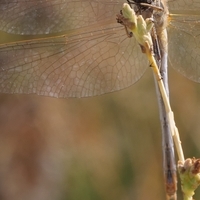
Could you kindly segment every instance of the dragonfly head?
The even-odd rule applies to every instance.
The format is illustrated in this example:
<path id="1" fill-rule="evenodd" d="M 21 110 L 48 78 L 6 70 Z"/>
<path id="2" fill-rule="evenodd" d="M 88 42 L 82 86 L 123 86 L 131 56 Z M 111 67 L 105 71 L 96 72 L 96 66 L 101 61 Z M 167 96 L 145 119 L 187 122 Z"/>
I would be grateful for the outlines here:
<path id="1" fill-rule="evenodd" d="M 148 9 L 148 4 L 149 5 L 150 5 L 154 4 L 155 0 L 127 0 L 128 3 L 131 7 L 131 5 L 135 5 L 137 7 L 141 9 L 145 9 L 143 10 Z M 146 4 L 147 6 L 143 6 Z"/>
<path id="2" fill-rule="evenodd" d="M 129 2 L 127 3 L 135 4 L 146 3 L 150 4 L 154 2 L 156 0 L 126 0 Z"/>
<path id="3" fill-rule="evenodd" d="M 152 5 L 155 5 L 155 1 L 157 0 L 127 0 L 128 3 L 133 9 L 137 15 L 142 15 L 144 19 L 148 18 L 152 18 L 151 17 L 153 13 L 153 10 Z"/>
<path id="4" fill-rule="evenodd" d="M 165 22 L 167 21 L 166 18 L 168 15 L 168 9 L 165 0 L 127 0 L 127 1 L 130 6 L 135 11 L 136 15 L 142 15 L 144 19 L 151 18 L 153 18 L 155 23 L 156 28 L 158 27 L 162 27 L 161 30 L 167 26 L 167 25 Z"/>

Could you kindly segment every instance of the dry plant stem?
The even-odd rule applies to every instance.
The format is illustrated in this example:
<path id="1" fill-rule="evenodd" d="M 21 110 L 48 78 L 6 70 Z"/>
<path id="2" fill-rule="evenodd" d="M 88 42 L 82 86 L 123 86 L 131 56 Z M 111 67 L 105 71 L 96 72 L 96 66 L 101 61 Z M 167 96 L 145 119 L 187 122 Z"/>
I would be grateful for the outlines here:
<path id="1" fill-rule="evenodd" d="M 158 84 L 163 100 L 165 106 L 166 112 L 168 116 L 170 128 L 174 141 L 176 148 L 179 160 L 183 162 L 185 161 L 184 156 L 180 139 L 178 130 L 175 124 L 174 117 L 174 115 L 171 109 L 170 103 L 163 83 L 162 78 L 160 74 L 159 70 L 154 57 L 150 49 L 146 53 L 147 56 L 151 64 L 151 67 L 156 77 Z"/>
<path id="2" fill-rule="evenodd" d="M 125 26 L 128 30 L 134 34 L 135 38 L 141 46 L 142 52 L 146 54 L 156 77 L 158 84 L 163 100 L 168 118 L 169 122 L 170 129 L 173 137 L 177 152 L 179 160 L 183 162 L 185 160 L 179 136 L 178 130 L 176 126 L 174 121 L 174 117 L 165 88 L 162 79 L 161 75 L 154 57 L 153 54 L 152 47 L 153 45 L 151 35 L 150 33 L 153 26 L 152 20 L 148 19 L 144 20 L 142 16 L 140 15 L 137 16 L 133 9 L 126 3 L 124 3 L 123 6 L 122 11 L 123 15 L 119 14 L 120 15 L 117 15 L 118 22 L 119 22 Z"/>
<path id="3" fill-rule="evenodd" d="M 174 117 L 170 104 L 169 99 L 159 70 L 155 59 L 153 53 L 153 44 L 151 35 L 151 31 L 153 27 L 153 22 L 151 18 L 144 19 L 141 15 L 137 15 L 134 11 L 129 5 L 125 3 L 123 6 L 122 10 L 122 14 L 118 14 L 117 17 L 118 22 L 124 25 L 126 30 L 134 35 L 141 48 L 142 52 L 146 54 L 147 56 L 157 81 L 157 84 L 160 91 L 161 98 L 162 98 L 165 109 L 165 115 L 167 119 L 169 126 L 170 131 L 175 144 L 178 156 L 180 162 L 184 162 L 184 157 L 182 148 L 179 136 L 178 130 L 176 126 L 174 121 Z M 170 177 L 174 180 L 171 182 L 166 182 L 166 186 L 167 198 L 168 200 L 172 198 L 176 200 L 176 179 L 173 175 L 173 171 Z M 173 166 L 169 166 L 172 167 L 173 169 Z"/>

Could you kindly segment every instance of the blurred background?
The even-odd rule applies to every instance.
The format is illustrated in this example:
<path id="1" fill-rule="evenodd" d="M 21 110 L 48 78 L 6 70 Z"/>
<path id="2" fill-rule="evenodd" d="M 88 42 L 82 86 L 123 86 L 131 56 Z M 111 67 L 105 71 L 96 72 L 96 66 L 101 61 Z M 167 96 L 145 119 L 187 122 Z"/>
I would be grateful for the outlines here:
<path id="1" fill-rule="evenodd" d="M 146 199 L 150 200 L 165 199 L 165 193 L 162 164 L 162 140 L 157 101 L 152 72 L 149 67 L 143 77 L 131 87 L 117 92 L 95 97 L 83 98 L 58 99 L 34 95 L 10 95 L 0 94 L 0 200 L 114 200 L 141 200 Z M 179 130 L 185 157 L 200 157 L 200 122 L 200 85 L 188 80 L 170 68 L 169 73 L 170 93 L 171 105 L 174 112 L 176 124 Z M 0 43 L 20 39 L 4 33 L 0 33 Z M 182 199 L 179 180 L 178 191 L 178 200 Z M 200 188 L 196 193 L 195 198 L 200 200 Z"/>
<path id="2" fill-rule="evenodd" d="M 118 200 L 165 199 L 162 168 L 161 133 L 157 102 L 151 69 L 149 68 L 141 79 L 131 87 L 114 93 L 91 98 L 73 99 L 58 99 L 32 95 L 0 95 L 0 199 L 5 200 L 30 200 L 34 199 L 63 200 Z M 200 117 L 200 85 L 192 82 L 170 69 L 169 75 L 171 104 L 175 115 L 176 123 L 180 133 L 185 157 L 199 157 L 200 153 L 199 145 Z M 200 191 L 196 190 L 195 199 L 200 198 Z M 182 199 L 179 185 L 178 199 Z"/>

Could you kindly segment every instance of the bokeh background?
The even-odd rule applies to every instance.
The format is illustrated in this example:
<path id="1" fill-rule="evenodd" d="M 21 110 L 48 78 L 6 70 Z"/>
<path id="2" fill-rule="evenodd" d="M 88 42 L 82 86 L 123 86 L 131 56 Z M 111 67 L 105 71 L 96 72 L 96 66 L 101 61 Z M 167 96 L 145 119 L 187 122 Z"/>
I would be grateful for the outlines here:
<path id="1" fill-rule="evenodd" d="M 161 132 L 156 95 L 152 73 L 150 67 L 141 79 L 131 87 L 114 93 L 91 98 L 73 99 L 58 99 L 32 95 L 0 95 L 0 200 L 30 200 L 34 199 L 49 200 L 118 200 L 165 199 L 162 167 Z M 199 133 L 200 129 L 200 85 L 188 80 L 170 68 L 169 72 L 170 92 L 171 103 L 175 116 L 176 123 L 180 133 L 185 157 L 200 157 Z M 195 199 L 200 198 L 200 191 L 197 189 Z M 179 182 L 178 199 L 182 199 Z"/>

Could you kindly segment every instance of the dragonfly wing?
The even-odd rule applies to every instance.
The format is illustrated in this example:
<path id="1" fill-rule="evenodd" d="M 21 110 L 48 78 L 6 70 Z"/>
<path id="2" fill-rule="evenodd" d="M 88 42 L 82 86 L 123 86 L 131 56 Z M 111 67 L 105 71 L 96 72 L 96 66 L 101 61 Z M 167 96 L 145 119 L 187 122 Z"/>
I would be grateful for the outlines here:
<path id="1" fill-rule="evenodd" d="M 200 4 L 199 0 L 168 0 L 169 10 L 170 8 L 170 13 L 176 14 L 179 13 L 184 14 L 184 11 L 193 11 L 196 10 L 197 12 L 200 6 L 199 4 Z"/>
<path id="2" fill-rule="evenodd" d="M 200 1 L 180 1 L 172 1 L 170 5 L 171 9 L 170 10 L 171 16 L 169 16 L 170 23 L 168 28 L 169 42 L 169 54 L 170 64 L 177 70 L 182 74 L 193 81 L 200 82 L 200 24 L 200 15 L 199 11 L 200 7 Z M 179 6 L 179 10 L 177 9 Z M 171 4 L 174 3 L 174 5 Z"/>
<path id="3" fill-rule="evenodd" d="M 115 23 L 97 28 L 88 28 L 89 32 L 85 30 L 70 32 L 68 34 L 54 38 L 7 44 L 0 47 L 0 91 L 6 93 L 34 93 L 41 95 L 56 97 L 83 97 L 99 95 L 106 93 L 111 92 L 125 88 L 133 84 L 141 77 L 148 65 L 145 55 L 141 53 L 141 50 L 134 38 L 128 38 L 123 27 L 115 22 Z"/>
<path id="4" fill-rule="evenodd" d="M 120 10 L 125 0 L 122 0 L 115 2 L 111 0 L 47 0 L 0 0 L 0 30 L 10 33 L 15 34 L 30 35 L 43 34 L 56 33 L 73 29 L 79 28 L 98 23 L 98 22 L 106 19 L 115 18 L 116 15 Z"/>

